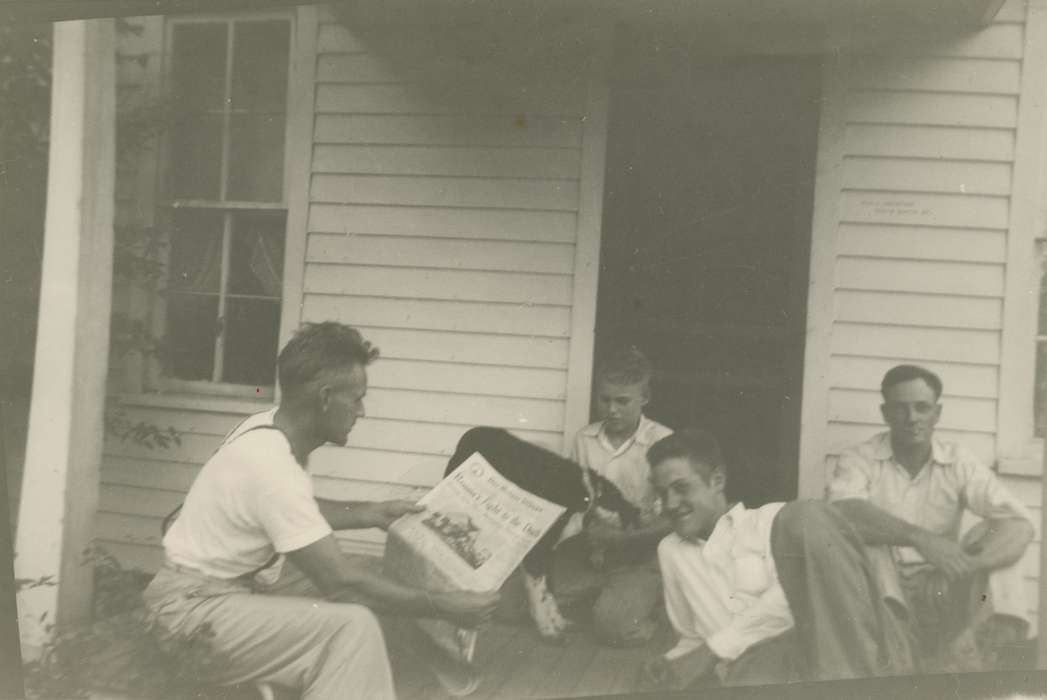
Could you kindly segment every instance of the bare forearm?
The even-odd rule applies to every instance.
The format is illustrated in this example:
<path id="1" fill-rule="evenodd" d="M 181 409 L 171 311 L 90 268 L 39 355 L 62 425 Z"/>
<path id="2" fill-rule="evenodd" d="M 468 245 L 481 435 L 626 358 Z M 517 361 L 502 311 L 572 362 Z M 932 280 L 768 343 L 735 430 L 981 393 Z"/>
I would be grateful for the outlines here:
<path id="1" fill-rule="evenodd" d="M 990 570 L 1009 566 L 1017 562 L 1024 554 L 1034 535 L 1033 525 L 1023 518 L 1014 517 L 990 520 L 988 533 L 973 545 L 978 549 L 972 551 L 974 561 L 980 569 Z"/>
<path id="2" fill-rule="evenodd" d="M 847 499 L 834 502 L 835 507 L 853 524 L 864 542 L 871 545 L 916 546 L 920 538 L 931 533 L 922 528 L 899 518 L 863 499 Z"/>
<path id="3" fill-rule="evenodd" d="M 350 576 L 343 576 L 335 584 L 328 597 L 339 602 L 354 602 L 363 604 L 375 611 L 407 616 L 439 616 L 439 612 L 435 605 L 431 594 L 422 589 L 403 585 L 378 574 L 369 572 L 355 572 Z"/>
<path id="4" fill-rule="evenodd" d="M 375 527 L 371 511 L 371 504 L 366 502 L 350 501 L 341 501 L 328 499 L 316 498 L 321 514 L 333 530 L 363 529 Z"/>

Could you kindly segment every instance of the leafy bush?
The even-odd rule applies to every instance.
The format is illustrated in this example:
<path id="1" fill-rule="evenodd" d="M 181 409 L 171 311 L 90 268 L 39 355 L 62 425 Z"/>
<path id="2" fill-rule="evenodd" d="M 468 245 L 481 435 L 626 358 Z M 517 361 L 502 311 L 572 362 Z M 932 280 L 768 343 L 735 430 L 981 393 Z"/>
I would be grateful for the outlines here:
<path id="1" fill-rule="evenodd" d="M 141 601 L 141 593 L 151 577 L 140 569 L 126 568 L 104 550 L 97 549 L 88 554 L 87 563 L 95 567 L 95 591 L 92 620 L 73 629 L 56 631 L 38 659 L 27 663 L 25 669 L 27 694 L 32 698 L 87 698 L 92 690 L 108 689 L 144 699 L 187 700 L 207 695 L 202 678 L 223 665 L 223 659 L 213 650 L 211 629 L 202 628 L 189 635 L 172 635 L 148 614 Z M 34 581 L 22 585 L 54 585 L 47 581 Z"/>

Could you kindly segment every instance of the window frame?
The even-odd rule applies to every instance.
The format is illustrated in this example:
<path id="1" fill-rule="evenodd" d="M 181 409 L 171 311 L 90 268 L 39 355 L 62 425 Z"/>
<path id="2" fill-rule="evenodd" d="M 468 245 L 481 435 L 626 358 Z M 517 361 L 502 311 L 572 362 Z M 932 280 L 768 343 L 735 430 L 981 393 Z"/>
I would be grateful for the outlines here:
<path id="1" fill-rule="evenodd" d="M 266 21 L 284 21 L 288 32 L 287 81 L 285 96 L 281 197 L 279 201 L 251 201 L 170 197 L 171 141 L 169 134 L 165 134 L 160 144 L 156 182 L 155 211 L 158 220 L 167 223 L 178 210 L 222 211 L 222 245 L 221 276 L 219 284 L 219 308 L 215 321 L 223 317 L 224 306 L 229 295 L 226 287 L 229 271 L 229 252 L 232 240 L 233 222 L 237 212 L 282 212 L 284 216 L 283 246 L 284 257 L 281 281 L 280 310 L 275 330 L 280 338 L 286 306 L 287 252 L 290 233 L 288 193 L 292 185 L 288 165 L 292 127 L 293 91 L 297 33 L 296 14 L 293 10 L 271 10 L 254 12 L 219 13 L 165 17 L 162 36 L 161 89 L 165 95 L 173 80 L 173 40 L 176 27 L 189 24 L 222 24 L 228 28 L 227 38 L 232 39 L 235 23 Z M 182 379 L 169 375 L 160 367 L 158 382 L 160 391 L 169 392 L 210 395 L 222 397 L 272 400 L 275 396 L 275 385 L 260 386 L 215 380 L 224 369 L 225 332 L 216 336 L 211 380 Z M 223 154 L 219 174 L 219 198 L 224 197 L 228 183 L 231 109 L 227 104 L 223 109 L 222 146 Z M 155 301 L 152 325 L 155 336 L 164 337 L 167 330 L 167 294 L 160 291 Z M 226 48 L 225 95 L 231 94 L 232 73 L 231 66 L 235 40 L 228 40 Z M 161 258 L 166 270 L 169 265 L 169 246 L 164 246 Z M 279 347 L 273 347 L 273 360 L 275 364 Z"/>

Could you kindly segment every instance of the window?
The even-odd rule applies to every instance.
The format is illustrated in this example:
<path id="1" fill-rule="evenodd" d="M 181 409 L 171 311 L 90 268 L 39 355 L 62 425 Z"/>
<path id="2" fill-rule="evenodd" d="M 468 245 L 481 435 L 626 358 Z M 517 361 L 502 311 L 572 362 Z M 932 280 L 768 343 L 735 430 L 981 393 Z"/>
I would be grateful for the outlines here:
<path id="1" fill-rule="evenodd" d="M 163 189 L 166 203 L 161 214 L 169 234 L 167 277 L 163 316 L 167 375 L 174 380 L 251 386 L 252 391 L 273 384 L 280 317 L 286 213 L 284 201 L 284 150 L 290 46 L 290 21 L 283 19 L 225 19 L 204 21 L 182 20 L 173 23 L 169 37 L 169 89 L 176 113 L 169 131 Z"/>

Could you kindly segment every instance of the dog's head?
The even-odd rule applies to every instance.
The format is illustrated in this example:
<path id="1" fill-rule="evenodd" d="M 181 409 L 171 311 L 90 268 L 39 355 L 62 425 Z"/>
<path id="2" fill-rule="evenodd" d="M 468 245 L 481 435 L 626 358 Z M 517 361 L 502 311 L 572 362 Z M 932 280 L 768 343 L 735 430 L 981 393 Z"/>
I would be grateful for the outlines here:
<path id="1" fill-rule="evenodd" d="M 638 527 L 641 513 L 640 509 L 627 500 L 619 488 L 612 482 L 590 467 L 585 474 L 586 480 L 590 493 L 590 509 L 597 507 L 616 513 L 619 517 L 624 528 Z"/>

